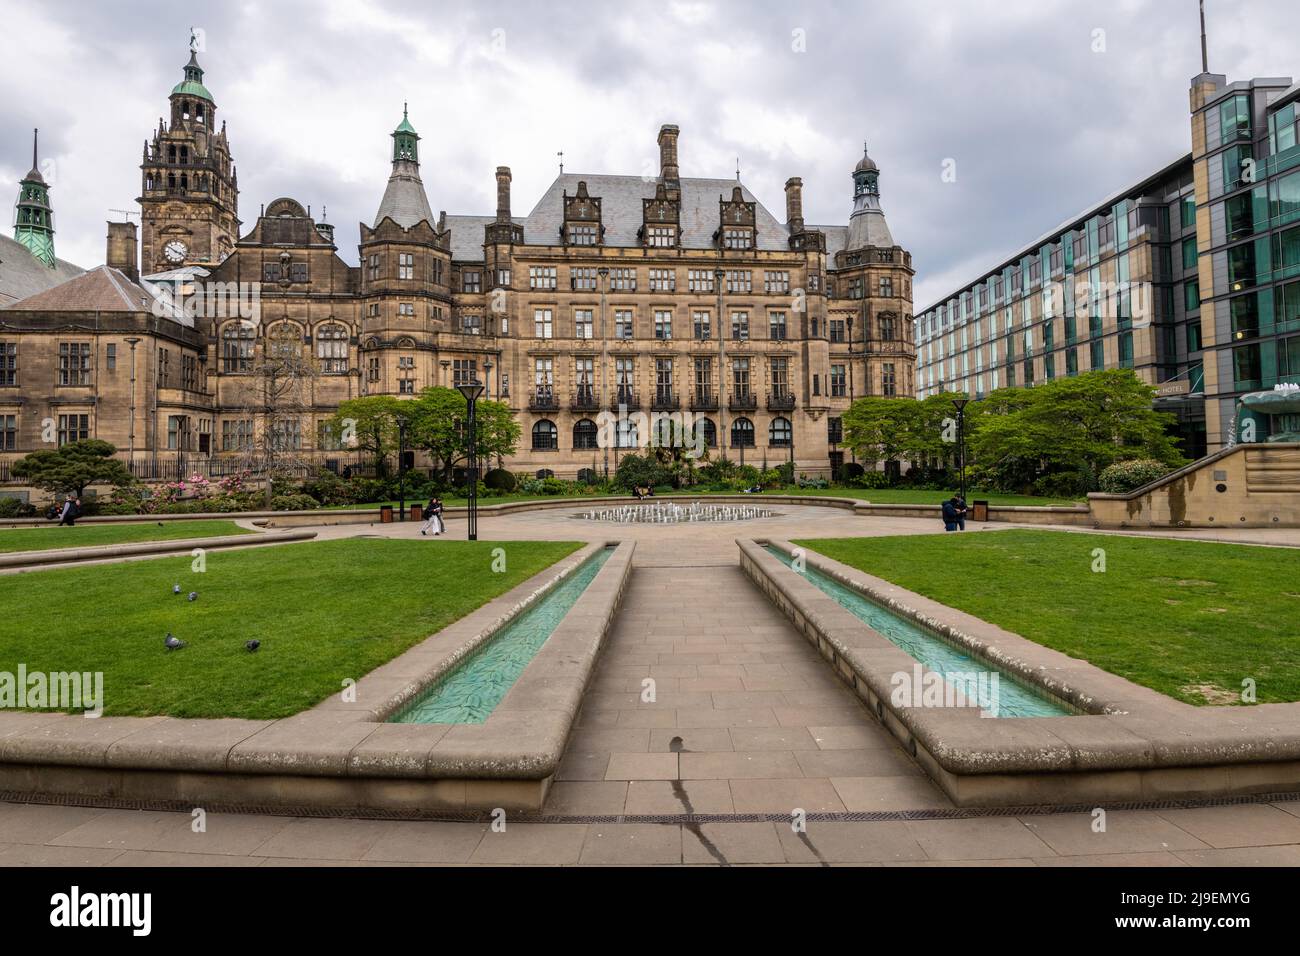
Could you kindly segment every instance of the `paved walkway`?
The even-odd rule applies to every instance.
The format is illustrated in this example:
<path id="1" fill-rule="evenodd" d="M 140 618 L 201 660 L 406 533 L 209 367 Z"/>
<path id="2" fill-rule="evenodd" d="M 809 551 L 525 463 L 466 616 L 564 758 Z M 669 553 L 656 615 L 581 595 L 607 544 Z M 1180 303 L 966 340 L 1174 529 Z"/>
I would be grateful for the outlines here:
<path id="1" fill-rule="evenodd" d="M 739 570 L 735 538 L 935 533 L 936 521 L 861 517 L 828 508 L 776 506 L 779 516 L 740 523 L 675 526 L 597 524 L 552 510 L 481 520 L 480 537 L 487 540 L 636 538 L 638 543 L 632 579 L 543 813 L 556 822 L 510 822 L 498 833 L 485 824 L 209 814 L 200 833 L 187 813 L 0 803 L 0 865 L 593 864 L 837 864 L 955 865 L 976 862 L 1034 865 L 1300 865 L 1300 801 L 1166 810 L 1111 811 L 1105 832 L 1094 832 L 1091 813 L 1049 813 L 1015 817 L 968 815 L 952 819 L 905 819 L 902 812 L 869 822 L 809 820 L 805 833 L 780 820 L 681 823 L 680 815 L 953 810 L 949 802 Z M 412 524 L 324 528 L 321 538 L 355 535 L 419 536 Z M 590 822 L 589 817 L 662 816 L 665 822 Z M 451 520 L 448 537 L 463 537 L 463 522 Z"/>

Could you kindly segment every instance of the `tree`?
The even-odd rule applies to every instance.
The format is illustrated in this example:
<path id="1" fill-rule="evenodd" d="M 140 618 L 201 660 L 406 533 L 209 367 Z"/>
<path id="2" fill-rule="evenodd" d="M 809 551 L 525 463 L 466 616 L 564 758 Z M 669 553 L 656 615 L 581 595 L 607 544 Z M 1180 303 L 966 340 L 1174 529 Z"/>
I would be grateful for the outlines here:
<path id="1" fill-rule="evenodd" d="M 407 434 L 410 445 L 427 451 L 446 482 L 451 483 L 453 470 L 459 463 L 468 461 L 469 441 L 466 427 L 467 413 L 466 400 L 455 388 L 431 387 L 423 390 L 417 398 L 401 403 L 410 423 Z M 509 406 L 503 402 L 478 400 L 476 408 L 477 454 L 480 465 L 492 457 L 503 457 L 514 453 L 522 431 Z"/>
<path id="2" fill-rule="evenodd" d="M 292 465 L 304 463 L 301 453 L 301 425 L 313 406 L 313 386 L 319 370 L 309 351 L 304 348 L 301 331 L 287 321 L 281 322 L 267 330 L 262 346 L 249 374 L 241 377 L 242 391 L 239 404 L 255 422 L 254 433 L 243 455 L 246 471 L 265 473 L 265 506 L 269 510 L 272 505 L 274 479 Z"/>
<path id="3" fill-rule="evenodd" d="M 381 478 L 386 474 L 386 456 L 397 448 L 398 440 L 397 416 L 409 402 L 393 396 L 377 395 L 349 399 L 342 402 L 330 425 L 336 435 L 348 435 L 350 425 L 355 444 L 350 447 L 373 456 L 376 476 Z"/>
<path id="4" fill-rule="evenodd" d="M 25 479 L 33 485 L 54 494 L 72 493 L 81 498 L 87 485 L 99 483 L 117 485 L 130 485 L 134 480 L 125 464 L 114 457 L 117 447 L 105 441 L 90 439 L 70 443 L 53 450 L 36 451 L 15 462 L 12 467 L 12 475 Z"/>
<path id="5" fill-rule="evenodd" d="M 856 399 L 841 418 L 846 443 L 860 459 L 872 463 L 879 461 L 899 461 L 907 456 L 907 436 L 912 431 L 919 407 L 916 401 L 908 399 L 869 397 Z"/>
<path id="6" fill-rule="evenodd" d="M 1141 458 L 1155 460 L 1173 467 L 1186 463 L 1167 430 L 1176 418 L 1151 408 L 1155 390 L 1127 369 L 1111 369 L 1047 382 L 1029 389 L 1008 389 L 995 392 L 986 400 L 976 404 L 978 423 L 970 439 L 974 459 L 982 473 L 999 488 L 1029 481 L 1057 480 L 1059 491 L 1072 484 L 1076 493 L 1095 490 L 1098 473 L 1116 461 Z"/>

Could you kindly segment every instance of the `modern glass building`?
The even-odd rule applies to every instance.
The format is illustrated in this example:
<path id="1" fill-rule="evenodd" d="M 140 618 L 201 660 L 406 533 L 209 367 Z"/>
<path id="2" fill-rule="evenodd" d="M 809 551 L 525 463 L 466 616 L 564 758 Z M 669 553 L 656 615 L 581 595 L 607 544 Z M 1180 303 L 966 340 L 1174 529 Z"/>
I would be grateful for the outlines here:
<path id="1" fill-rule="evenodd" d="M 1300 149 L 1296 148 L 1299 90 L 1286 78 L 1228 84 L 1223 76 L 1203 74 L 1192 80 L 1192 151 L 1053 228 L 965 286 L 916 313 L 917 396 L 960 390 L 978 398 L 1000 387 L 1027 386 L 1100 368 L 1129 368 L 1157 389 L 1157 405 L 1176 415 L 1184 454 L 1198 457 L 1230 441 L 1236 395 L 1280 382 L 1300 380 L 1300 334 L 1300 296 Z"/>
<path id="2" fill-rule="evenodd" d="M 1207 427 L 1214 448 L 1233 441 L 1237 398 L 1243 394 L 1300 382 L 1300 88 L 1287 77 L 1228 83 L 1223 75 L 1205 73 L 1193 79 L 1191 95 L 1193 152 Z"/>

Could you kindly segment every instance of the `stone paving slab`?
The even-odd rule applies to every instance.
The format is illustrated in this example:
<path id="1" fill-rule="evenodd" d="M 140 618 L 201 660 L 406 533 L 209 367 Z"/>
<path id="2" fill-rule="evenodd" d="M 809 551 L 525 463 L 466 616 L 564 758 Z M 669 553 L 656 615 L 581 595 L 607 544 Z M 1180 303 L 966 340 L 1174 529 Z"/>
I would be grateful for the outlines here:
<path id="1" fill-rule="evenodd" d="M 1290 827 L 1300 821 L 1300 801 L 1273 804 L 1109 812 L 1107 834 L 1092 834 L 1086 813 L 1043 814 L 999 820 L 1000 828 L 931 826 L 985 820 L 812 822 L 801 836 L 783 821 L 642 824 L 508 823 L 504 833 L 493 833 L 482 823 L 314 818 L 209 813 L 207 835 L 192 833 L 190 813 L 141 816 L 139 811 L 0 803 L 0 866 L 202 865 L 291 866 L 590 864 L 659 864 L 958 866 L 984 862 L 994 865 L 1300 865 L 1300 837 Z M 695 707 L 594 710 L 584 701 L 545 809 L 568 814 L 679 813 L 683 796 L 698 811 L 790 813 L 793 807 L 850 811 L 952 809 L 952 804 L 925 775 L 875 773 L 912 763 L 890 734 L 849 695 L 852 706 L 789 701 L 780 708 L 787 720 L 831 711 L 837 721 L 782 725 L 776 707 L 740 708 Z M 692 529 L 691 548 L 683 551 L 679 529 L 644 526 L 625 530 L 639 542 L 635 569 L 624 605 L 597 666 L 596 681 L 631 681 L 600 692 L 637 691 L 644 676 L 659 679 L 661 693 L 736 693 L 735 687 L 681 686 L 682 679 L 737 678 L 744 692 L 818 691 L 844 699 L 826 664 L 738 572 L 735 544 L 741 526 Z M 605 780 L 608 763 L 615 754 L 716 755 L 761 752 L 792 756 L 801 776 L 773 779 Z M 829 509 L 782 506 L 783 517 L 767 520 L 764 532 L 785 537 L 925 533 L 938 531 L 932 519 L 864 518 Z M 484 540 L 607 538 L 610 528 L 589 530 L 560 512 L 500 517 L 479 527 Z M 321 538 L 367 532 L 415 538 L 414 524 L 322 530 Z M 34 729 L 33 715 L 0 715 L 0 738 Z M 644 573 L 686 563 L 681 576 L 641 589 Z M 781 681 L 789 675 L 809 682 L 803 686 L 747 685 L 747 679 Z M 804 763 L 811 755 L 840 753 L 848 765 Z M 115 838 L 134 848 L 71 845 Z M 594 775 L 589 779 L 565 779 L 563 770 Z M 452 534 L 464 529 L 462 520 L 451 517 Z M 658 621 L 665 604 L 677 610 Z"/>

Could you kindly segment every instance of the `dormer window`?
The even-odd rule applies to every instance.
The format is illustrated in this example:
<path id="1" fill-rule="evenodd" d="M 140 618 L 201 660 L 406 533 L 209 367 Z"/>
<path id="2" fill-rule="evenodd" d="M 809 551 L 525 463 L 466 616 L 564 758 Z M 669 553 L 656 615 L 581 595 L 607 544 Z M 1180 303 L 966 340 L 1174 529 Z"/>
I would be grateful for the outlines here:
<path id="1" fill-rule="evenodd" d="M 714 239 L 723 249 L 750 250 L 755 246 L 756 212 L 756 202 L 745 201 L 743 192 L 740 186 L 735 186 L 730 201 L 719 198 L 720 223 L 718 232 L 714 233 Z"/>
<path id="2" fill-rule="evenodd" d="M 567 245 L 575 246 L 594 246 L 599 244 L 602 231 L 601 222 L 601 198 L 589 196 L 585 181 L 579 181 L 575 195 L 571 196 L 565 193 L 563 199 L 564 223 L 561 233 Z"/>
<path id="3" fill-rule="evenodd" d="M 646 244 L 651 247 L 662 248 L 673 248 L 676 244 L 676 236 L 677 228 L 673 226 L 649 225 L 647 231 Z"/>
<path id="4" fill-rule="evenodd" d="M 753 248 L 753 235 L 749 229 L 728 228 L 723 231 L 724 247 L 728 249 L 738 249 L 745 250 Z"/>

